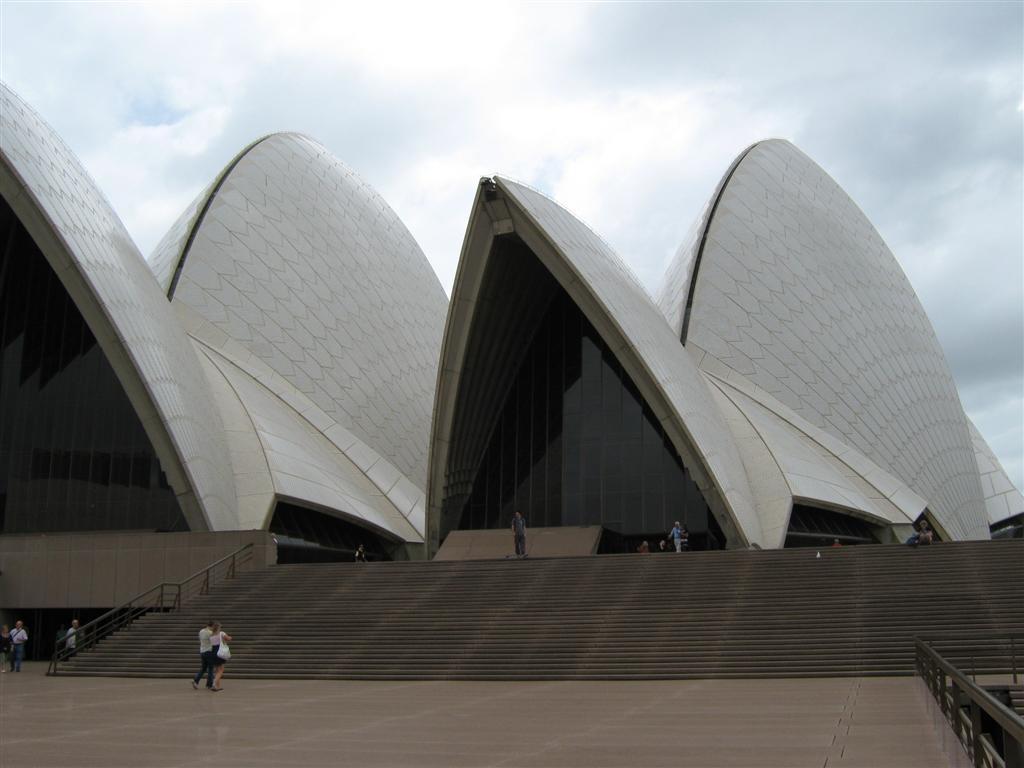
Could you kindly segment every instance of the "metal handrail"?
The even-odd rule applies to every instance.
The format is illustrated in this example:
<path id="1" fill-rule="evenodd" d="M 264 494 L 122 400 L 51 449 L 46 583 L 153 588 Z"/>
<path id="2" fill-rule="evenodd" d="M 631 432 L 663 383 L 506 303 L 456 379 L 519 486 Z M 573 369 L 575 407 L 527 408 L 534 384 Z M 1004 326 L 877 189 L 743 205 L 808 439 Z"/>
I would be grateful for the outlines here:
<path id="1" fill-rule="evenodd" d="M 982 733 L 982 712 L 989 716 L 1002 730 L 1004 753 L 1011 748 L 1024 749 L 1024 720 L 938 653 L 930 644 L 931 640 L 916 638 L 915 643 L 917 671 L 935 698 L 958 739 L 972 758 L 976 768 L 1005 765 L 987 734 Z M 1015 642 L 1016 636 L 993 638 L 990 634 L 987 639 L 1003 640 L 1009 639 L 1014 652 L 1012 664 L 1016 673 Z M 962 708 L 967 704 L 967 712 Z"/>
<path id="2" fill-rule="evenodd" d="M 1018 651 L 1024 652 L 1024 634 L 1011 633 L 1007 634 L 993 635 L 991 631 L 981 630 L 957 630 L 934 634 L 929 634 L 926 642 L 932 647 L 942 644 L 951 643 L 960 644 L 957 649 L 952 648 L 944 652 L 952 654 L 958 651 L 971 653 L 971 674 L 976 678 L 975 665 L 976 656 L 981 659 L 985 658 L 984 652 L 993 650 L 990 644 L 1001 644 L 1000 650 L 1005 654 L 1008 650 L 1010 664 L 1009 669 L 1014 685 L 1018 684 L 1020 667 L 1024 662 L 1024 657 L 1018 660 L 1017 655 Z M 988 647 L 971 646 L 966 642 L 973 640 L 987 642 Z"/>
<path id="3" fill-rule="evenodd" d="M 243 552 L 250 556 L 255 544 L 251 542 L 199 570 L 179 582 L 163 582 L 145 591 L 78 628 L 75 634 L 75 647 L 69 649 L 64 642 L 58 642 L 53 654 L 46 675 L 56 675 L 59 664 L 81 651 L 94 646 L 102 639 L 129 625 L 139 617 L 152 611 L 178 611 L 186 599 L 196 594 L 208 594 L 212 581 L 210 576 L 216 577 L 216 570 L 226 562 L 227 568 L 223 578 L 230 579 L 235 577 L 238 565 L 248 561 L 248 556 L 243 559 Z"/>

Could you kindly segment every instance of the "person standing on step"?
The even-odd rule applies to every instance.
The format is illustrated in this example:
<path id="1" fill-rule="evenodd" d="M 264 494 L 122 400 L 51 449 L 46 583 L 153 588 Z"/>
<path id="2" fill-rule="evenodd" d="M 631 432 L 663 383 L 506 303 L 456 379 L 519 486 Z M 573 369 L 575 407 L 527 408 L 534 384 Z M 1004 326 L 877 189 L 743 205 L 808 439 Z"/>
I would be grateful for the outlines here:
<path id="1" fill-rule="evenodd" d="M 20 672 L 25 650 L 25 644 L 28 640 L 28 634 L 21 620 L 16 620 L 15 627 L 10 633 L 10 637 L 13 648 L 13 658 L 11 668 L 13 672 Z"/>
<path id="2" fill-rule="evenodd" d="M 668 536 L 669 539 L 673 541 L 676 553 L 682 552 L 683 532 L 679 521 L 676 521 Z"/>
<path id="3" fill-rule="evenodd" d="M 514 537 L 515 553 L 518 558 L 526 558 L 526 527 L 525 520 L 519 510 L 516 510 L 513 517 L 511 526 Z"/>
<path id="4" fill-rule="evenodd" d="M 72 622 L 65 635 L 65 646 L 68 651 L 68 658 L 75 656 L 77 643 L 78 630 L 80 625 L 79 620 L 75 619 Z"/>
<path id="5" fill-rule="evenodd" d="M 201 665 L 199 670 L 195 675 L 192 682 L 192 687 L 198 690 L 199 682 L 204 675 L 207 677 L 206 689 L 212 689 L 214 684 L 214 664 L 212 656 L 212 644 L 211 639 L 214 623 L 211 619 L 198 633 L 200 648 Z"/>
<path id="6" fill-rule="evenodd" d="M 355 562 L 367 562 L 367 558 L 365 548 L 363 544 L 359 544 L 355 553 Z"/>
<path id="7" fill-rule="evenodd" d="M 222 631 L 219 623 L 214 622 L 211 627 L 211 657 L 214 667 L 214 673 L 213 686 L 209 689 L 214 692 L 218 692 L 222 690 L 221 682 L 223 675 L 226 660 L 221 654 L 222 646 L 226 646 L 227 643 L 232 641 L 232 637 L 227 633 Z"/>

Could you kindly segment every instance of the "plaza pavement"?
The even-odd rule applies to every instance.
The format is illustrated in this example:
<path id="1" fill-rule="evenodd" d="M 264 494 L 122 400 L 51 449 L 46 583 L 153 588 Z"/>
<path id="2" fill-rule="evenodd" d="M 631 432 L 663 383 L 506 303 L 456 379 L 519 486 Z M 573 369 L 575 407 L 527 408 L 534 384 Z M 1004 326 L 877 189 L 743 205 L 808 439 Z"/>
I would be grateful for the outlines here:
<path id="1" fill-rule="evenodd" d="M 629 682 L 372 682 L 231 680 L 230 665 L 221 694 L 192 689 L 189 680 L 95 678 L 46 678 L 44 664 L 32 662 L 21 674 L 0 674 L 0 768 L 44 766 L 162 767 L 377 766 L 666 766 L 784 768 L 935 768 L 967 762 L 950 737 L 933 720 L 925 697 L 914 678 L 854 678 L 791 680 L 724 680 Z"/>

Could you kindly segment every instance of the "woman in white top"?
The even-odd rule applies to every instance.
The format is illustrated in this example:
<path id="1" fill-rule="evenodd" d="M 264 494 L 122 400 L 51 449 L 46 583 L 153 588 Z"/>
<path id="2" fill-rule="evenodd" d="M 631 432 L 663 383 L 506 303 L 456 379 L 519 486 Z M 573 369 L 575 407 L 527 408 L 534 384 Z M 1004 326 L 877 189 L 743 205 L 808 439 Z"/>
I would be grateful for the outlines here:
<path id="1" fill-rule="evenodd" d="M 225 660 L 219 656 L 220 647 L 222 643 L 227 643 L 232 641 L 232 637 L 227 633 L 221 630 L 219 623 L 215 622 L 211 627 L 212 633 L 210 638 L 211 646 L 211 654 L 214 660 L 214 686 L 210 690 L 214 692 L 222 691 L 221 682 L 224 670 Z"/>

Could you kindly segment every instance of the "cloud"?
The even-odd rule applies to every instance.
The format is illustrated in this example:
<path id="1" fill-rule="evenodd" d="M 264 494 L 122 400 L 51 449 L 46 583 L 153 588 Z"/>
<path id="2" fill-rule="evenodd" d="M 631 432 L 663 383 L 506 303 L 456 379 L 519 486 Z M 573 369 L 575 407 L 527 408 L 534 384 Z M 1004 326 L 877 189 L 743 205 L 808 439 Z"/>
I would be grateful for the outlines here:
<path id="1" fill-rule="evenodd" d="M 417 235 L 446 285 L 451 285 L 463 232 L 451 228 L 450 221 L 465 222 L 478 178 L 496 173 L 528 182 L 557 199 L 614 244 L 652 292 L 660 280 L 668 258 L 738 146 L 752 142 L 761 130 L 771 131 L 784 121 L 771 115 L 759 115 L 731 123 L 732 128 L 714 131 L 715 116 L 725 110 L 737 113 L 736 106 L 717 91 L 637 90 L 576 98 L 534 94 L 529 100 L 510 98 L 484 113 L 466 115 L 461 123 L 470 136 L 419 158 L 386 195 Z M 438 220 L 431 212 L 442 206 L 451 213 Z M 706 182 L 694 189 L 694 176 Z"/>

